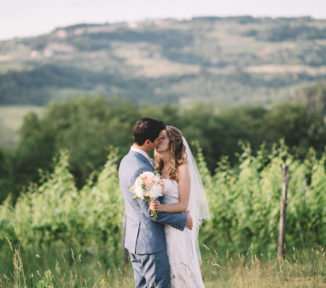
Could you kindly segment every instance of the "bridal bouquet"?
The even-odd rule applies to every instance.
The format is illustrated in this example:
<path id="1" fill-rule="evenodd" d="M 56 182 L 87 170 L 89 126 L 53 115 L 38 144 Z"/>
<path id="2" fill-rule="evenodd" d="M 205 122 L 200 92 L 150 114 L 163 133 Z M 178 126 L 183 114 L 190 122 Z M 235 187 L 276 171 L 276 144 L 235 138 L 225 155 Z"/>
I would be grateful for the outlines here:
<path id="1" fill-rule="evenodd" d="M 129 186 L 129 190 L 133 192 L 135 195 L 134 200 L 138 198 L 140 198 L 146 201 L 146 202 L 150 202 L 154 200 L 158 197 L 163 196 L 165 189 L 164 183 L 162 178 L 156 171 L 152 172 L 149 171 L 145 171 L 137 177 L 137 178 L 134 185 L 130 187 Z M 151 216 L 155 216 L 156 217 L 158 212 L 156 211 L 151 211 Z"/>

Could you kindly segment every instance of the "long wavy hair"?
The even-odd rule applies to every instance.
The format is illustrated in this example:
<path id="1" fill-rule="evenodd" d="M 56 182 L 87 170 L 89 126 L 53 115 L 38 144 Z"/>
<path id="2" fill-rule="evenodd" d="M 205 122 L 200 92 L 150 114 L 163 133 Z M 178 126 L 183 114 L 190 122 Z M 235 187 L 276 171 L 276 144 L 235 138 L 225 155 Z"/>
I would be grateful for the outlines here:
<path id="1" fill-rule="evenodd" d="M 183 164 L 187 162 L 185 150 L 186 149 L 183 143 L 182 134 L 180 130 L 173 126 L 166 126 L 166 133 L 169 140 L 169 144 L 170 160 L 168 164 L 169 178 L 173 180 L 178 181 L 178 167 Z M 154 166 L 157 171 L 162 175 L 162 171 L 164 167 L 164 163 L 162 157 L 159 152 L 155 151 L 155 157 Z"/>

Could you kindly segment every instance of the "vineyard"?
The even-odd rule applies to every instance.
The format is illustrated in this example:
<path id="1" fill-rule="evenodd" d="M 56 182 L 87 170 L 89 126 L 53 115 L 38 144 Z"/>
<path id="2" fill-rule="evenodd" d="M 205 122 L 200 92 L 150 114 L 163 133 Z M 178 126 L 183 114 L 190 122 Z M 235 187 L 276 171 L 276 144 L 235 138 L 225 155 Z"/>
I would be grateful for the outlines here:
<path id="1" fill-rule="evenodd" d="M 241 284 L 228 282 L 223 278 L 227 274 L 232 274 L 232 263 L 237 263 L 239 276 L 255 274 L 256 279 L 265 273 L 277 280 L 280 286 L 291 273 L 295 278 L 306 277 L 313 280 L 303 287 L 325 287 L 326 277 L 325 253 L 323 249 L 326 244 L 326 177 L 325 173 L 326 153 L 317 156 L 312 148 L 304 160 L 300 160 L 288 151 L 287 147 L 282 141 L 269 152 L 262 147 L 254 156 L 249 145 L 243 144 L 238 166 L 232 168 L 227 158 L 222 158 L 213 174 L 209 172 L 200 148 L 196 145 L 197 162 L 205 186 L 211 214 L 211 220 L 205 222 L 200 231 L 200 243 L 203 255 L 203 277 L 207 287 L 215 287 L 216 281 L 224 282 L 223 287 L 236 287 Z M 123 265 L 122 233 L 123 213 L 124 207 L 117 176 L 118 154 L 116 148 L 111 148 L 106 164 L 102 171 L 93 173 L 84 187 L 77 189 L 72 175 L 69 171 L 69 152 L 62 151 L 59 158 L 55 160 L 53 173 L 49 174 L 43 172 L 40 183 L 30 185 L 13 207 L 9 198 L 0 205 L 0 287 L 133 287 L 131 270 Z M 281 189 L 283 180 L 282 163 L 288 164 L 289 174 L 289 182 L 286 231 L 286 252 L 288 256 L 280 271 L 273 263 L 265 269 L 262 261 L 272 259 L 277 252 Z M 250 284 L 243 280 L 243 287 L 263 287 Z M 304 251 L 314 251 L 307 256 Z"/>

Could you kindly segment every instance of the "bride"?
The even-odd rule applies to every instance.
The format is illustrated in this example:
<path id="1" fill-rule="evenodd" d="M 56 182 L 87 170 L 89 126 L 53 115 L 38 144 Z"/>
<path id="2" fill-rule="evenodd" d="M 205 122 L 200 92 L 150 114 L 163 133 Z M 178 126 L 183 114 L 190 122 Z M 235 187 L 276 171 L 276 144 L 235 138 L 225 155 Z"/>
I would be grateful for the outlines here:
<path id="1" fill-rule="evenodd" d="M 166 189 L 163 205 L 158 201 L 151 202 L 150 205 L 151 210 L 162 212 L 172 213 L 189 211 L 193 221 L 193 230 L 186 229 L 183 231 L 178 230 L 171 226 L 165 225 L 165 235 L 171 274 L 171 288 L 193 287 L 196 288 L 204 287 L 200 269 L 201 259 L 198 241 L 198 237 L 199 227 L 204 219 L 209 219 L 209 211 L 206 198 L 205 193 L 199 173 L 188 144 L 180 131 L 176 128 L 172 126 L 168 126 L 160 139 L 155 151 L 155 169 L 163 176 Z"/>

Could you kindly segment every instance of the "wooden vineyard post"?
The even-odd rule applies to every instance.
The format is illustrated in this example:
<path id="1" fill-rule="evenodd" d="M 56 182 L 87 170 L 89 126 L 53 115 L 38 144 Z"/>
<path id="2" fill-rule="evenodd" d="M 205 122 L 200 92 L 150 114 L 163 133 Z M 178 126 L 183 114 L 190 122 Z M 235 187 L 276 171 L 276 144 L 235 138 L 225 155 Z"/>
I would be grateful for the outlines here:
<path id="1" fill-rule="evenodd" d="M 278 258 L 281 263 L 282 262 L 284 258 L 285 254 L 285 242 L 286 222 L 286 214 L 287 202 L 288 182 L 289 182 L 288 165 L 283 163 L 282 167 L 283 175 L 282 194 L 280 202 L 280 218 L 279 233 L 279 237 Z"/>

